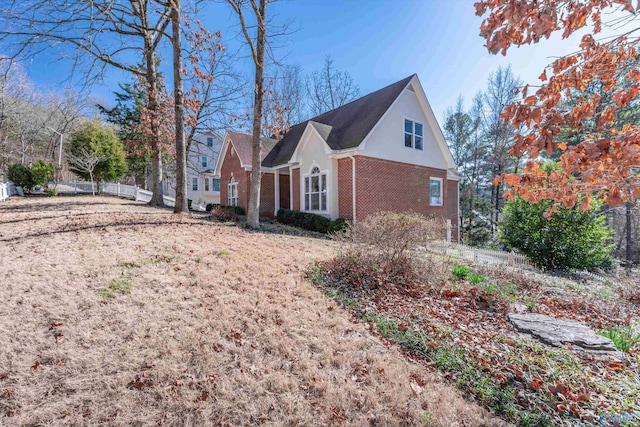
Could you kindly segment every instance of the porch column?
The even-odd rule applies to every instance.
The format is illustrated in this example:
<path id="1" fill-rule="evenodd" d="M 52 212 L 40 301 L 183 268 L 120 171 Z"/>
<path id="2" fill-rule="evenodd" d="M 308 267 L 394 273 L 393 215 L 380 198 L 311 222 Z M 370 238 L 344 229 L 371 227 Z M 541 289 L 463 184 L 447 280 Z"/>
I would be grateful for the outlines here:
<path id="1" fill-rule="evenodd" d="M 274 170 L 274 189 L 275 189 L 274 193 L 275 201 L 274 205 L 275 207 L 274 216 L 277 216 L 277 213 L 280 208 L 280 198 L 279 177 L 279 169 Z"/>
<path id="2" fill-rule="evenodd" d="M 294 210 L 294 203 L 293 182 L 293 170 L 291 166 L 289 168 L 289 190 L 290 194 L 289 203 L 289 209 Z"/>

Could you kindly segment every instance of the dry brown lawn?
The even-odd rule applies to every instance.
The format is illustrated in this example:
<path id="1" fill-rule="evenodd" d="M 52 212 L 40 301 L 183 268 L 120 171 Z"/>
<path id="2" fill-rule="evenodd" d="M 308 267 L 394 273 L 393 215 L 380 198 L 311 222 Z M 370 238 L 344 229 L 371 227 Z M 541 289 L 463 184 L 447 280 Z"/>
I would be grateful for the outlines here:
<path id="1" fill-rule="evenodd" d="M 466 400 L 423 363 L 410 362 L 396 347 L 381 340 L 302 278 L 308 263 L 335 255 L 336 247 L 327 240 L 246 231 L 234 225 L 211 222 L 200 216 L 183 217 L 115 197 L 15 198 L 0 205 L 0 425 L 381 425 L 490 426 L 503 424 L 474 403 Z"/>

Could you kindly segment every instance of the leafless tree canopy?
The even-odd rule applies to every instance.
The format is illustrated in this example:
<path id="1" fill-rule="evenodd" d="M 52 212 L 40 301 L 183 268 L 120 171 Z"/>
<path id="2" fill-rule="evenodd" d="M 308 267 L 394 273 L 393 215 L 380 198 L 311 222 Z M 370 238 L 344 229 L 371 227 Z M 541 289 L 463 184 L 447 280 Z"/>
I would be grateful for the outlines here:
<path id="1" fill-rule="evenodd" d="M 310 111 L 312 115 L 316 116 L 339 107 L 358 98 L 360 94 L 359 88 L 354 82 L 352 78 L 348 72 L 339 71 L 334 69 L 331 57 L 327 55 L 323 68 L 315 71 L 307 78 L 307 93 Z"/>
<path id="2" fill-rule="evenodd" d="M 97 166 L 102 162 L 108 160 L 108 157 L 99 155 L 98 153 L 81 146 L 76 148 L 76 151 L 68 153 L 68 160 L 71 170 L 76 171 L 80 173 L 89 175 L 92 187 L 92 194 L 95 195 L 94 184 L 94 173 Z"/>
<path id="3" fill-rule="evenodd" d="M 89 100 L 85 97 L 72 90 L 68 90 L 64 95 L 50 94 L 43 93 L 35 88 L 18 63 L 14 63 L 11 68 L 2 70 L 0 74 L 0 170 L 4 170 L 11 163 L 29 164 L 39 160 L 57 160 L 59 154 L 60 134 L 68 133 L 77 126 L 87 112 Z"/>

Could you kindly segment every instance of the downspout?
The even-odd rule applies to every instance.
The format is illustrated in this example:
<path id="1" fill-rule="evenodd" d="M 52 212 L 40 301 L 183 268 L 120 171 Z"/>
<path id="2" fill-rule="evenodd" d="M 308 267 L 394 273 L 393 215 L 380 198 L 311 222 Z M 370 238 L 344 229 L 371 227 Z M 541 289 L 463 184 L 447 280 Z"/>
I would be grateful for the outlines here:
<path id="1" fill-rule="evenodd" d="M 349 156 L 347 157 L 351 159 L 352 165 L 352 219 L 355 224 L 356 220 L 356 164 L 355 157 L 351 154 L 347 155 Z"/>

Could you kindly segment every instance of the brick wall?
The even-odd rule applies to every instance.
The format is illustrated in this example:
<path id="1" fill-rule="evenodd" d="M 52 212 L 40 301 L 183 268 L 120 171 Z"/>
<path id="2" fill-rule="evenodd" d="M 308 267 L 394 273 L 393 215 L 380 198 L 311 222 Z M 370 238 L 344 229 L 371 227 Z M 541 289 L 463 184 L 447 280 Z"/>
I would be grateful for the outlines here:
<path id="1" fill-rule="evenodd" d="M 357 220 L 361 220 L 378 211 L 390 210 L 400 212 L 416 212 L 430 217 L 451 219 L 452 224 L 457 224 L 457 190 L 452 195 L 452 186 L 447 183 L 447 171 L 433 168 L 362 156 L 356 156 L 356 214 Z M 429 177 L 443 178 L 443 206 L 430 206 L 429 187 Z M 455 202 L 455 207 L 450 201 L 451 197 Z M 457 231 L 452 233 L 452 237 L 457 236 Z"/>
<path id="2" fill-rule="evenodd" d="M 293 210 L 300 211 L 300 170 L 301 169 L 297 168 L 292 170 L 293 193 Z"/>
<path id="3" fill-rule="evenodd" d="M 353 211 L 352 198 L 353 194 L 352 189 L 352 160 L 349 158 L 338 159 L 338 204 L 339 217 L 350 219 L 353 219 Z"/>
<path id="4" fill-rule="evenodd" d="M 262 174 L 260 196 L 260 216 L 274 218 L 275 200 L 275 190 L 274 173 L 269 173 L 263 172 Z"/>
<path id="5" fill-rule="evenodd" d="M 225 152 L 220 174 L 220 202 L 223 206 L 228 204 L 228 189 L 227 185 L 230 183 L 232 175 L 238 184 L 238 196 L 239 200 L 238 205 L 246 209 L 248 200 L 248 176 L 249 172 L 245 171 L 242 167 L 237 154 L 231 155 L 231 145 L 230 143 Z"/>
<path id="6" fill-rule="evenodd" d="M 290 196 L 291 198 L 290 189 L 290 175 L 279 174 L 279 189 L 280 195 L 279 206 L 282 208 L 290 209 L 291 205 L 290 204 Z"/>

